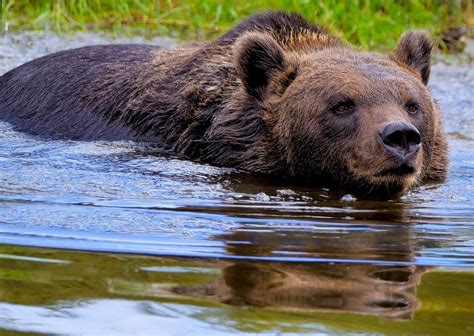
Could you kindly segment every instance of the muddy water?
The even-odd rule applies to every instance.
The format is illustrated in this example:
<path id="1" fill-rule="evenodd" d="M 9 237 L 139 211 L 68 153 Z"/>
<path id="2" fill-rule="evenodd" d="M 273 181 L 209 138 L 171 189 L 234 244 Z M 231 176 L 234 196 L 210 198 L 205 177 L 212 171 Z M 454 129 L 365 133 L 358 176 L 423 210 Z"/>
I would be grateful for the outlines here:
<path id="1" fill-rule="evenodd" d="M 6 123 L 0 123 L 0 335 L 26 332 L 69 335 L 99 334 L 179 335 L 191 332 L 198 335 L 306 333 L 447 334 L 472 335 L 474 331 L 474 121 L 474 70 L 471 65 L 436 63 L 430 85 L 441 105 L 451 147 L 451 172 L 447 183 L 419 187 L 401 198 L 385 201 L 359 200 L 340 191 L 308 186 L 297 186 L 229 169 L 224 169 L 182 160 L 145 145 L 127 142 L 44 141 L 13 131 Z M 98 35 L 81 34 L 70 36 L 26 34 L 0 36 L 0 74 L 30 59 L 58 50 L 87 44 L 125 42 L 131 39 L 114 40 Z M 152 43 L 171 45 L 174 41 L 156 38 Z"/>

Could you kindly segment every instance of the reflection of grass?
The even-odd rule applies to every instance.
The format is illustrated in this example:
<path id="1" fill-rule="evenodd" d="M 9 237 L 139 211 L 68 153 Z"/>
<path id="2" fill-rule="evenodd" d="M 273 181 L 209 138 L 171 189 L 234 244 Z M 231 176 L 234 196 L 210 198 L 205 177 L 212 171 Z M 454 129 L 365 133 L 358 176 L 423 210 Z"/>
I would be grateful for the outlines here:
<path id="1" fill-rule="evenodd" d="M 60 31 L 94 29 L 118 31 L 130 27 L 160 34 L 166 34 L 172 32 L 181 32 L 193 38 L 204 36 L 211 36 L 228 28 L 244 17 L 257 11 L 268 9 L 281 9 L 289 11 L 297 11 L 314 21 L 325 25 L 335 32 L 340 32 L 344 38 L 365 48 L 376 46 L 393 46 L 401 33 L 408 28 L 422 27 L 437 35 L 443 27 L 464 24 L 472 24 L 472 0 L 412 0 L 408 1 L 362 0 L 349 0 L 345 1 L 333 0 L 314 1 L 310 0 L 263 0 L 253 1 L 207 0 L 198 1 L 182 0 L 39 0 L 24 1 L 3 0 L 3 16 L 4 22 L 8 21 L 13 28 L 24 29 L 43 29 L 47 27 Z"/>

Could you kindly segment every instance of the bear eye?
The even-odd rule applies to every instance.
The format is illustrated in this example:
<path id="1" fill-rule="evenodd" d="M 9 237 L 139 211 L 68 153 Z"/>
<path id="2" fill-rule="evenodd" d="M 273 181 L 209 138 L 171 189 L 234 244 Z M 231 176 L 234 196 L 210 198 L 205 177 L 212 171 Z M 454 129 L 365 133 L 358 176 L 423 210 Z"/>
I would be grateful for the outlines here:
<path id="1" fill-rule="evenodd" d="M 352 100 L 348 99 L 335 104 L 330 110 L 334 113 L 337 114 L 346 114 L 352 112 L 355 108 L 355 104 Z"/>
<path id="2" fill-rule="evenodd" d="M 411 102 L 409 103 L 407 103 L 405 109 L 406 107 L 406 111 L 411 114 L 417 114 L 420 109 L 420 108 L 419 104 Z"/>

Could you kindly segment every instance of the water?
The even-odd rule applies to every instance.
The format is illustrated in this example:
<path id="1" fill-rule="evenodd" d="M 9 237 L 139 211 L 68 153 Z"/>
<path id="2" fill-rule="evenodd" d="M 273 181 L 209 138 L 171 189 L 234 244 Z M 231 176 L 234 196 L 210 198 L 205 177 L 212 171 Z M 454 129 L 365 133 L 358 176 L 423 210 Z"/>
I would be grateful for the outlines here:
<path id="1" fill-rule="evenodd" d="M 472 335 L 474 306 L 474 70 L 470 64 L 434 65 L 430 87 L 440 102 L 451 147 L 451 171 L 447 183 L 425 185 L 398 199 L 386 201 L 358 200 L 339 191 L 309 186 L 297 186 L 230 169 L 225 169 L 183 160 L 146 145 L 127 142 L 46 141 L 13 131 L 6 123 L 0 123 L 0 294 L 0 335 L 22 332 L 75 335 L 94 334 L 180 335 L 190 333 L 206 335 L 230 334 L 353 333 L 395 334 L 404 333 Z M 115 40 L 100 35 L 82 34 L 67 36 L 28 34 L 6 34 L 0 38 L 0 74 L 30 59 L 61 49 L 96 43 L 143 41 L 138 38 Z M 172 45 L 173 40 L 155 39 L 152 43 Z"/>

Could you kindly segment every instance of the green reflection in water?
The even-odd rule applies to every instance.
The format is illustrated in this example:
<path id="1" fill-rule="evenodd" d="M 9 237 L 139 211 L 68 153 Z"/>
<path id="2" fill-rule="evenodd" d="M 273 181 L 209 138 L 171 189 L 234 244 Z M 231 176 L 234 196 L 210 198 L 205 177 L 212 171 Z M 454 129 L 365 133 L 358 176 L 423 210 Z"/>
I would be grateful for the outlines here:
<path id="1" fill-rule="evenodd" d="M 344 264 L 337 265 L 317 264 L 229 262 L 231 261 L 165 258 L 74 252 L 12 246 L 0 246 L 0 325 L 1 335 L 13 335 L 20 331 L 53 334 L 85 334 L 89 331 L 111 326 L 108 320 L 112 315 L 114 330 L 126 332 L 130 327 L 138 334 L 149 334 L 159 325 L 161 335 L 186 332 L 191 328 L 196 335 L 203 334 L 219 335 L 231 332 L 274 334 L 278 332 L 299 333 L 340 333 L 357 332 L 383 334 L 440 334 L 473 335 L 474 293 L 474 272 L 407 266 L 400 267 Z"/>

